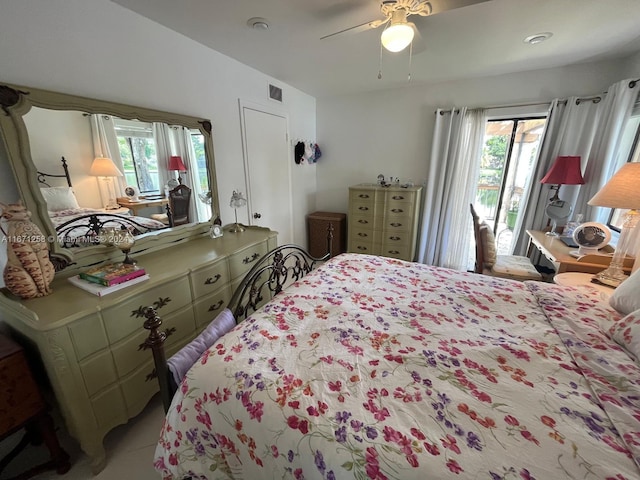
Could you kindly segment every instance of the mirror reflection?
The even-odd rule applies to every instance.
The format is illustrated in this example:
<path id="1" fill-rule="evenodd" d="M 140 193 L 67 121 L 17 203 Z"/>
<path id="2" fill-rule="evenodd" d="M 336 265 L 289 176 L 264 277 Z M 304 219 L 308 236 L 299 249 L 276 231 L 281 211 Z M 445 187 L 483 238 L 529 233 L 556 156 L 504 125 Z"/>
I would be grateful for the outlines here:
<path id="1" fill-rule="evenodd" d="M 47 206 L 46 210 L 63 246 L 72 247 L 95 244 L 92 234 L 103 228 L 125 228 L 135 235 L 185 224 L 209 221 L 211 214 L 211 190 L 209 185 L 204 134 L 199 130 L 165 123 L 123 119 L 113 115 L 93 114 L 72 110 L 54 110 L 33 106 L 23 118 L 28 134 L 32 160 L 39 174 L 39 187 Z"/>

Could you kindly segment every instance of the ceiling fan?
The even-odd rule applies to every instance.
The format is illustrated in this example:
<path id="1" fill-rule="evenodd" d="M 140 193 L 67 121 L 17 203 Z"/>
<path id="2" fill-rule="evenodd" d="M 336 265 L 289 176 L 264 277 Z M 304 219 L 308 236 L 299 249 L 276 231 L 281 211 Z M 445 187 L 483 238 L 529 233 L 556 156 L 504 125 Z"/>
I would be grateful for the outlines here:
<path id="1" fill-rule="evenodd" d="M 388 50 L 392 52 L 398 52 L 403 50 L 413 42 L 414 38 L 420 35 L 418 30 L 413 22 L 408 22 L 407 18 L 412 15 L 428 16 L 454 9 L 488 1 L 490 0 L 382 0 L 380 8 L 384 18 L 367 22 L 344 29 L 322 37 L 321 40 L 348 32 L 353 33 L 376 28 L 386 25 L 381 35 L 381 43 Z"/>

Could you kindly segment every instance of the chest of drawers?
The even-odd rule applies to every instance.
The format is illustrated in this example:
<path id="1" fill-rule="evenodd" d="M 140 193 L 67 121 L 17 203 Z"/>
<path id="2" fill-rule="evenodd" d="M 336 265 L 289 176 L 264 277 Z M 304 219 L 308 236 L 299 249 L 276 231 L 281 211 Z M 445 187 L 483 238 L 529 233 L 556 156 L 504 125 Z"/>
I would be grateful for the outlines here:
<path id="1" fill-rule="evenodd" d="M 354 253 L 362 253 L 378 255 L 412 261 L 415 258 L 422 187 L 382 187 L 377 185 L 361 184 L 349 188 L 348 243 L 348 251 Z"/>
<path id="2" fill-rule="evenodd" d="M 108 431 L 138 414 L 158 390 L 151 353 L 141 348 L 147 333 L 142 327 L 144 306 L 154 306 L 163 317 L 163 327 L 168 330 L 167 354 L 171 355 L 195 337 L 228 303 L 235 287 L 257 259 L 277 245 L 276 233 L 264 228 L 252 227 L 239 234 L 228 233 L 219 238 L 202 237 L 148 254 L 136 254 L 137 262 L 151 275 L 149 280 L 101 297 L 95 296 L 70 284 L 64 277 L 56 278 L 52 284 L 53 293 L 46 297 L 20 301 L 4 291 L 0 296 L 0 313 L 16 339 L 37 352 L 41 358 L 69 433 L 78 440 L 82 449 L 91 457 L 94 472 L 101 471 L 105 461 L 103 439 Z"/>

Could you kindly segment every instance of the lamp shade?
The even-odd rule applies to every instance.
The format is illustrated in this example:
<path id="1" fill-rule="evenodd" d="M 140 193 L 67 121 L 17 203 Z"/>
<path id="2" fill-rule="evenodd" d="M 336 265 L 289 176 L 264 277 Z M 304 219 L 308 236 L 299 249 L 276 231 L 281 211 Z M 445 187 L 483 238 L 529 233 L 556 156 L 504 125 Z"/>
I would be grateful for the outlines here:
<path id="1" fill-rule="evenodd" d="M 588 202 L 589 205 L 624 209 L 640 209 L 640 163 L 625 163 L 611 178 Z"/>
<path id="2" fill-rule="evenodd" d="M 169 163 L 168 170 L 171 171 L 178 171 L 183 172 L 187 171 L 187 169 L 181 157 L 182 156 L 171 156 L 169 159 Z"/>
<path id="3" fill-rule="evenodd" d="M 543 184 L 572 185 L 577 185 L 585 183 L 581 173 L 580 156 L 558 156 L 550 169 L 544 177 L 539 181 Z"/>
<path id="4" fill-rule="evenodd" d="M 230 207 L 235 208 L 239 208 L 243 207 L 247 204 L 247 200 L 241 192 L 233 191 L 232 196 L 230 202 Z"/>
<path id="5" fill-rule="evenodd" d="M 102 157 L 96 157 L 93 162 L 90 169 L 89 174 L 94 176 L 113 177 L 118 177 L 123 176 L 122 172 L 118 169 L 114 163 L 110 158 Z"/>

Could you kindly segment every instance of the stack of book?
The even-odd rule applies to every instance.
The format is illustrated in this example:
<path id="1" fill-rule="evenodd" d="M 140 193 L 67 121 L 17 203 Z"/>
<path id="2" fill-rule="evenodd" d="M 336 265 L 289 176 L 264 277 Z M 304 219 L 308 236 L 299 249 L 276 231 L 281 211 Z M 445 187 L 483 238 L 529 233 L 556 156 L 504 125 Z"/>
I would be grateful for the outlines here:
<path id="1" fill-rule="evenodd" d="M 74 285 L 98 296 L 103 296 L 116 291 L 141 282 L 147 280 L 149 276 L 144 269 L 135 265 L 120 263 L 113 263 L 95 267 L 67 279 Z"/>

